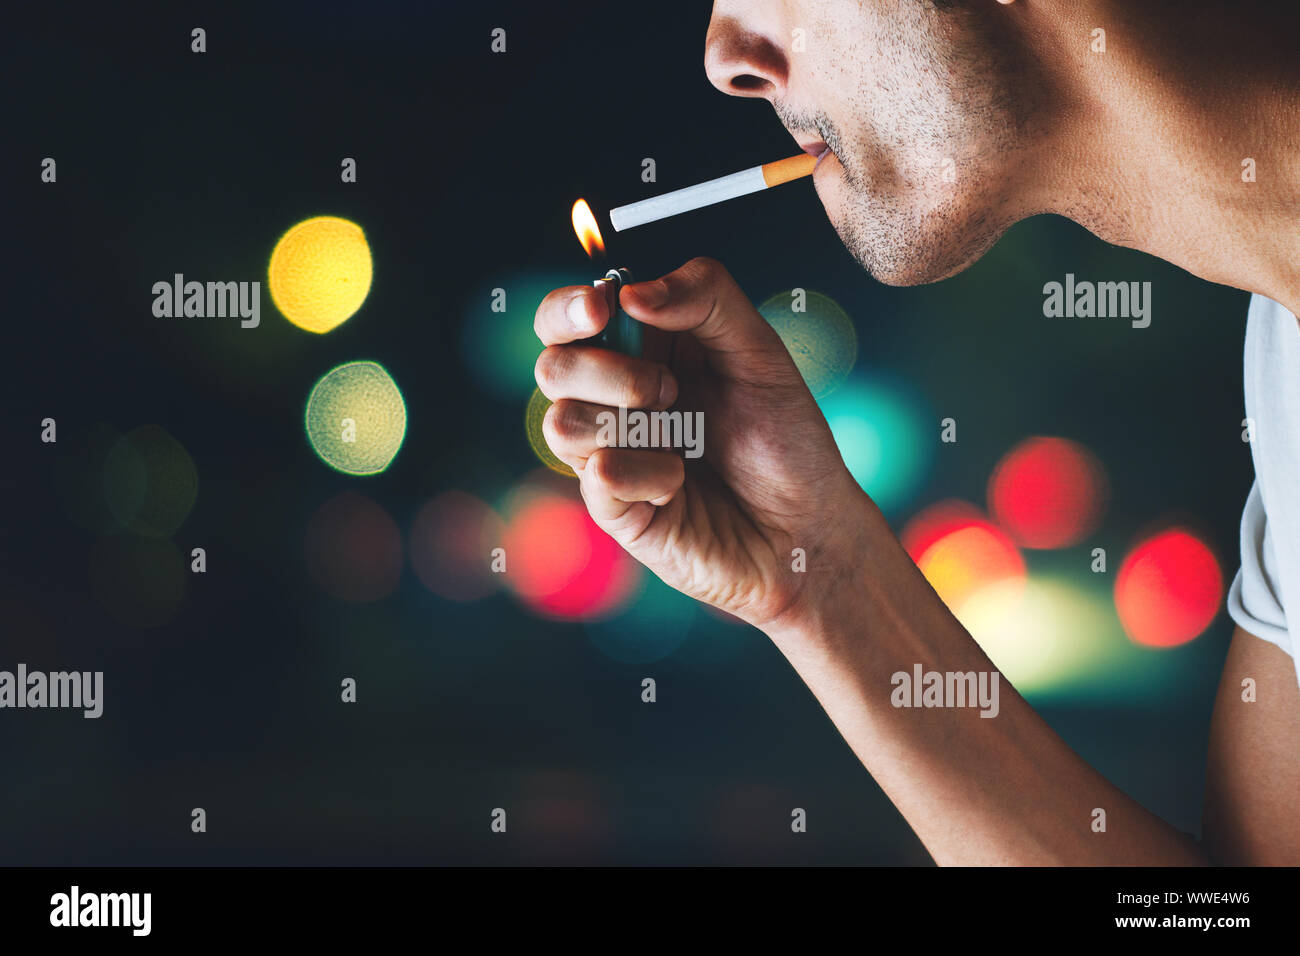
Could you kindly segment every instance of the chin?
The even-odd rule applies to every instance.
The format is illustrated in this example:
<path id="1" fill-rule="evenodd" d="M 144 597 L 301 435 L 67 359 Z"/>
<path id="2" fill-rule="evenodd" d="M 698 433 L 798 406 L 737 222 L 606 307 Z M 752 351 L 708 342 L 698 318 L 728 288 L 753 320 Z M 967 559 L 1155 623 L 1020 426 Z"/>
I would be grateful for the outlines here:
<path id="1" fill-rule="evenodd" d="M 914 286 L 940 281 L 963 271 L 982 257 L 1011 224 L 994 219 L 987 210 L 952 201 L 939 205 L 923 204 L 921 194 L 884 194 L 852 189 L 840 178 L 817 186 L 827 214 L 846 248 L 877 281 L 890 286 Z"/>
<path id="2" fill-rule="evenodd" d="M 994 232 L 980 229 L 957 231 L 950 222 L 879 220 L 860 221 L 849 219 L 834 224 L 847 249 L 877 281 L 890 286 L 913 286 L 936 282 L 956 275 L 975 263 L 993 246 L 1003 230 Z"/>

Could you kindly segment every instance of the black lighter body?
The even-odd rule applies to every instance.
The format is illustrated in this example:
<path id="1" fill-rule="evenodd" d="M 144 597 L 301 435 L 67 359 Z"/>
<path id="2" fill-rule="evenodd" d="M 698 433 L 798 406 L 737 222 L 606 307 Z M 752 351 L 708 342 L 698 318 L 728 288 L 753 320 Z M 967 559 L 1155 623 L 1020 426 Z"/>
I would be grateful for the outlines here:
<path id="1" fill-rule="evenodd" d="M 642 349 L 642 329 L 639 323 L 623 311 L 619 303 L 619 296 L 622 286 L 634 281 L 628 269 L 609 269 L 604 277 L 595 281 L 593 286 L 604 289 L 609 307 L 610 320 L 603 331 L 591 339 L 596 345 L 631 356 L 640 357 Z"/>

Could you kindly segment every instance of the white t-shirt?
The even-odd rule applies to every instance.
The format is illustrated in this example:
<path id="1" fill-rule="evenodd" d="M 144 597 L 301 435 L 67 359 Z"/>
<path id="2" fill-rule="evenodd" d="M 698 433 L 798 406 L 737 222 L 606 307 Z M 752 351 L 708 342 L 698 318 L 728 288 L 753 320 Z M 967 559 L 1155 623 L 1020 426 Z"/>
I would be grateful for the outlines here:
<path id="1" fill-rule="evenodd" d="M 1245 414 L 1255 431 L 1250 447 L 1256 476 L 1244 508 L 1240 530 L 1241 567 L 1229 590 L 1227 605 L 1230 616 L 1243 629 L 1282 648 L 1296 658 L 1285 609 L 1291 608 L 1300 633 L 1300 326 L 1295 315 L 1278 303 L 1257 294 L 1250 299 L 1244 353 Z"/>

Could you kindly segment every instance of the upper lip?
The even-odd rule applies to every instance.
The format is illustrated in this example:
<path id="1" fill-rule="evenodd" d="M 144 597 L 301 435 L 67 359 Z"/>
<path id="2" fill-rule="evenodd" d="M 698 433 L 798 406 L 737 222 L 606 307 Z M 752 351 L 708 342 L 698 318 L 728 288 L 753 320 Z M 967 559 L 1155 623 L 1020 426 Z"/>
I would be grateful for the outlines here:
<path id="1" fill-rule="evenodd" d="M 815 157 L 819 158 L 828 150 L 828 146 L 825 142 L 818 140 L 806 140 L 796 136 L 796 141 L 803 151 Z"/>

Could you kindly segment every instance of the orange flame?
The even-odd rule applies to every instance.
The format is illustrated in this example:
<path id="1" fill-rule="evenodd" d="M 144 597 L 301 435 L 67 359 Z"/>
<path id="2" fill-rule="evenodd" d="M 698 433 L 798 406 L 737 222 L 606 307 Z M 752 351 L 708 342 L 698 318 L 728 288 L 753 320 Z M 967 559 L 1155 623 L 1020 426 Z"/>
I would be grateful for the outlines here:
<path id="1" fill-rule="evenodd" d="M 572 220 L 575 232 L 588 256 L 594 258 L 598 255 L 603 256 L 605 249 L 595 216 L 585 199 L 579 199 L 574 204 L 572 210 Z"/>

